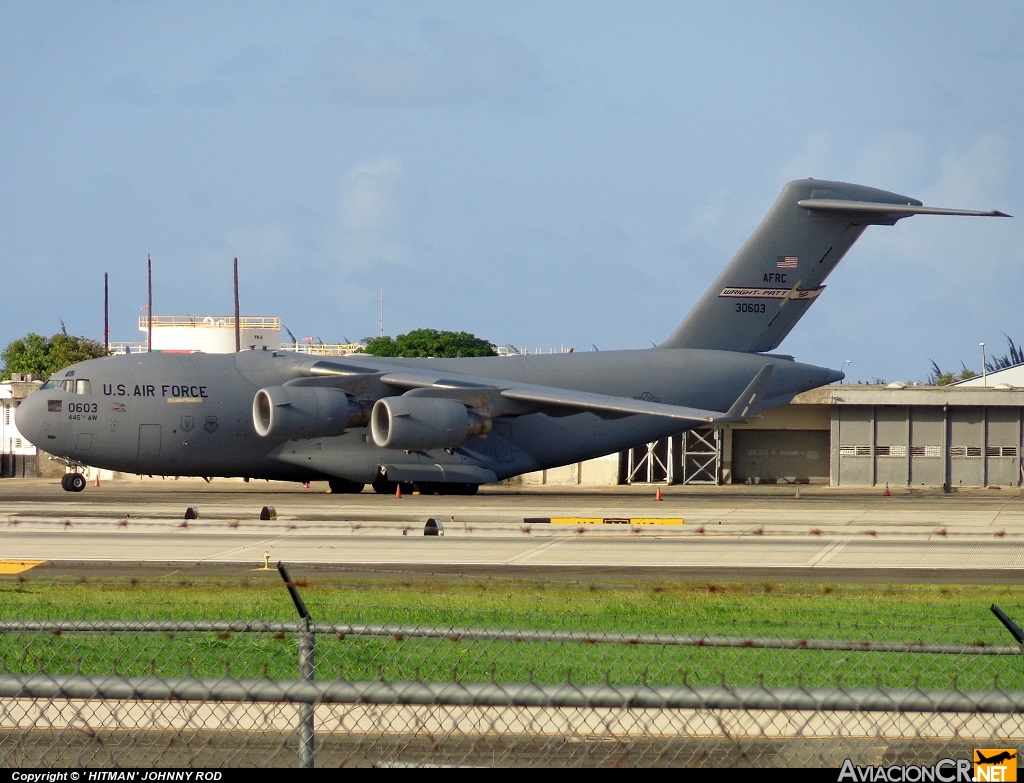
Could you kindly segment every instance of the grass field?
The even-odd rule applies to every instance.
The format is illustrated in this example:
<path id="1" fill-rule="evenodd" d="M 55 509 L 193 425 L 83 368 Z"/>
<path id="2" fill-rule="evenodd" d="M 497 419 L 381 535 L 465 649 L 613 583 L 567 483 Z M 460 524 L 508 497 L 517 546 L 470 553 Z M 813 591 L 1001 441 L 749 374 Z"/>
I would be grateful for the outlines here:
<path id="1" fill-rule="evenodd" d="M 313 580 L 297 584 L 314 622 L 387 625 L 407 628 L 472 628 L 647 634 L 1006 645 L 1014 640 L 989 609 L 993 603 L 1024 624 L 1024 587 L 665 583 L 622 585 L 559 584 L 495 579 L 412 579 L 375 581 Z M 1024 661 L 1019 656 L 923 654 L 858 651 L 825 651 L 497 640 L 475 641 L 449 634 L 442 638 L 318 634 L 316 642 L 317 679 L 524 682 L 635 685 L 746 685 L 824 687 L 958 688 L 1024 690 Z M 190 632 L 104 633 L 70 631 L 59 633 L 0 633 L 0 670 L 4 673 L 107 674 L 291 679 L 297 676 L 297 637 L 291 634 Z M 121 580 L 52 584 L 5 579 L 0 584 L 0 620 L 297 620 L 297 613 L 281 581 L 269 580 Z"/>

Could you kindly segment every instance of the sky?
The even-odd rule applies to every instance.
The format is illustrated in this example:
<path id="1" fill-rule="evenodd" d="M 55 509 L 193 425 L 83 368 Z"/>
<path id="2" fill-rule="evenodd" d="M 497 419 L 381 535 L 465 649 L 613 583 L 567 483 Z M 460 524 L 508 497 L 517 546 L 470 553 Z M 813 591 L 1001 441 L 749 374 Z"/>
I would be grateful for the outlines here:
<path id="1" fill-rule="evenodd" d="M 927 380 L 932 368 L 980 371 L 982 341 L 990 358 L 1008 353 L 1007 338 L 1024 343 L 1024 189 L 1021 185 L 1024 124 L 1024 4 L 1016 0 L 830 3 L 559 0 L 552 2 L 477 0 L 132 2 L 0 0 L 0 347 L 30 332 L 103 338 L 103 273 L 109 273 L 111 340 L 141 340 L 138 321 L 147 300 L 146 258 L 153 259 L 153 314 L 207 316 L 233 313 L 232 258 L 238 258 L 242 315 L 276 315 L 297 339 L 344 342 L 420 328 L 467 331 L 499 345 L 601 350 L 650 347 L 668 336 L 760 222 L 786 182 L 805 177 L 855 182 L 905 194 L 931 206 L 1003 210 L 1016 219 L 919 216 L 867 231 L 827 281 L 827 289 L 777 350 L 805 362 L 845 369 L 850 382 Z"/>

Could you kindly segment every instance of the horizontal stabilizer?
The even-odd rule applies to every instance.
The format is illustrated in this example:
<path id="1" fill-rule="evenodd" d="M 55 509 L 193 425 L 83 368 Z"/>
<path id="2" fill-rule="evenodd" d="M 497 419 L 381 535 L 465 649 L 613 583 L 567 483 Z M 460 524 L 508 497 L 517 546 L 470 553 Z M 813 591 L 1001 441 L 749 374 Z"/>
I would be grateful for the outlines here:
<path id="1" fill-rule="evenodd" d="M 858 201 L 831 199 L 805 199 L 797 202 L 798 206 L 812 210 L 843 212 L 855 212 L 897 215 L 901 217 L 916 215 L 977 216 L 1012 217 L 1008 214 L 997 210 L 981 211 L 931 207 L 921 205 L 907 204 L 875 203 Z"/>

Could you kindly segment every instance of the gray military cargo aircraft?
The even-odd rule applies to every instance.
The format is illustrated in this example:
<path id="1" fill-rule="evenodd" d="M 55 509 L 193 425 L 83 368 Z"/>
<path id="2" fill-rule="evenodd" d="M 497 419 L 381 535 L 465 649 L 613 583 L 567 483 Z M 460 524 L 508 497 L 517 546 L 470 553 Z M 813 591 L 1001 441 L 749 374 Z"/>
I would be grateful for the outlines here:
<path id="1" fill-rule="evenodd" d="M 667 341 L 648 349 L 484 358 L 406 359 L 369 356 L 316 357 L 280 350 L 250 350 L 232 354 L 135 354 L 91 359 L 59 371 L 16 409 L 18 429 L 36 446 L 76 467 L 87 465 L 135 474 L 328 481 L 333 493 L 359 492 L 369 483 L 377 492 L 393 494 L 399 487 L 437 493 L 472 494 L 482 484 L 616 452 L 693 428 L 739 421 L 790 401 L 797 394 L 844 378 L 840 371 L 801 363 L 773 352 L 822 291 L 825 278 L 869 225 L 892 225 L 911 214 L 1005 216 L 1002 212 L 932 208 L 902 195 L 853 184 L 807 179 L 789 183 L 756 231 Z M 78 472 L 65 475 L 64 489 L 79 492 L 87 482 Z"/>

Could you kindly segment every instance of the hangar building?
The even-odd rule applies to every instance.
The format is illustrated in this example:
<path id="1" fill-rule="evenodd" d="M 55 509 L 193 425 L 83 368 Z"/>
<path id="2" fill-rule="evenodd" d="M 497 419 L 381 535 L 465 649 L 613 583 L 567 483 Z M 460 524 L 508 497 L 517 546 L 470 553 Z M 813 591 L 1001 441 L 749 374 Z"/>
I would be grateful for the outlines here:
<path id="1" fill-rule="evenodd" d="M 622 453 L 615 464 L 600 460 L 524 476 L 524 483 L 608 483 L 608 473 L 614 472 L 619 483 L 718 484 L 740 483 L 753 484 L 785 483 L 842 486 L 1020 486 L 1024 480 L 1024 464 L 1021 459 L 1024 442 L 1024 388 L 1005 385 L 997 373 L 988 375 L 990 386 L 834 385 L 801 394 L 788 406 L 764 411 L 760 419 L 715 430 L 695 430 Z"/>

